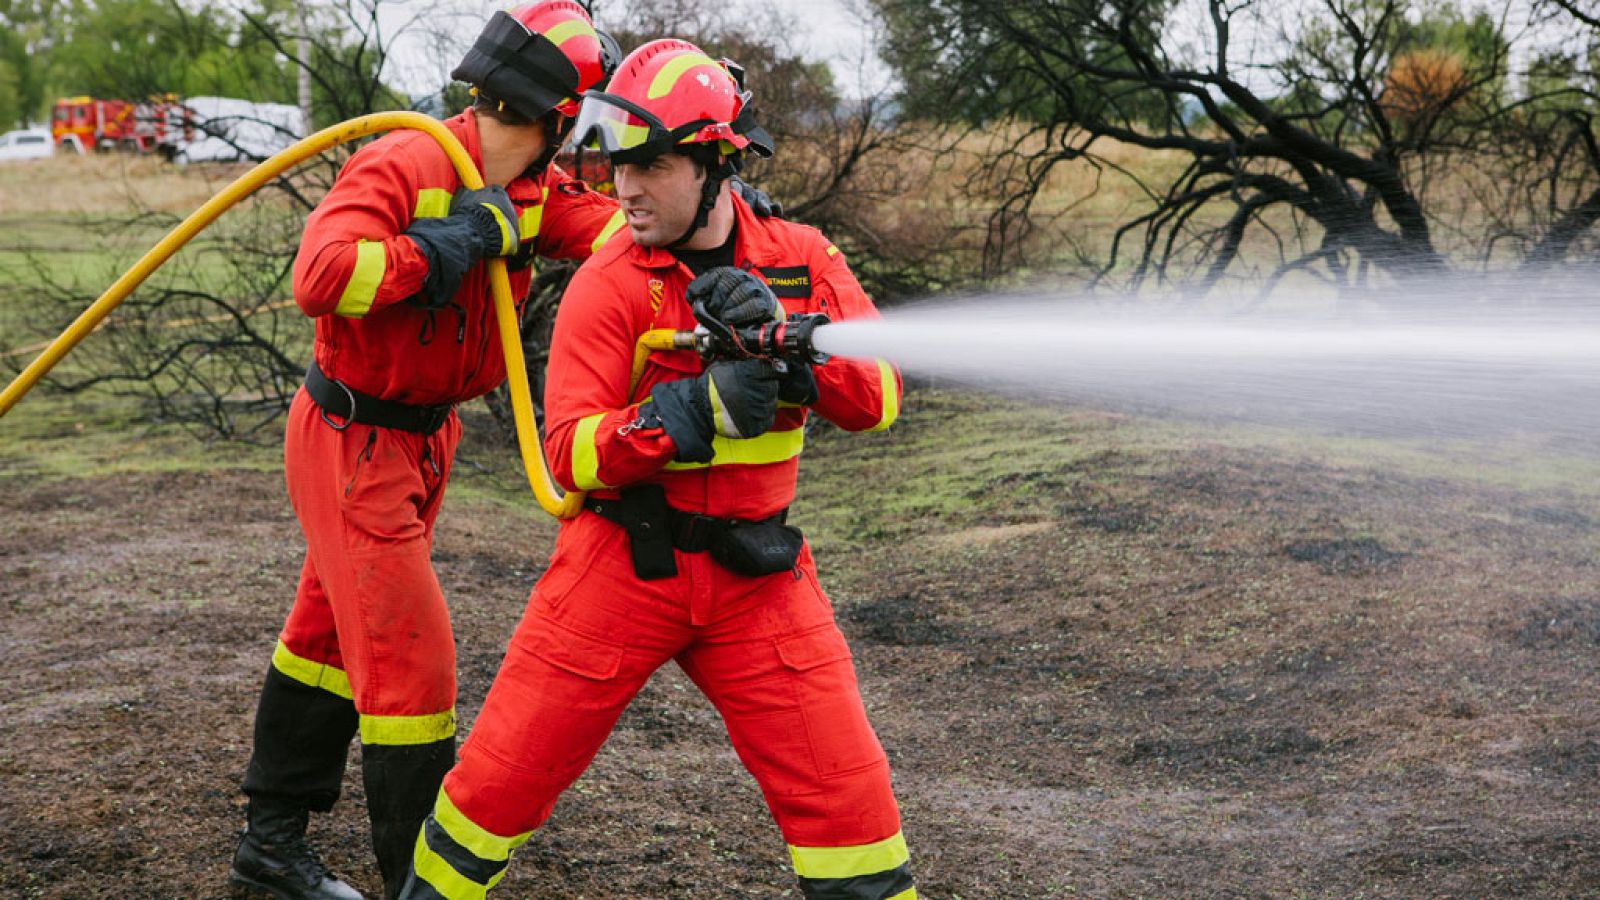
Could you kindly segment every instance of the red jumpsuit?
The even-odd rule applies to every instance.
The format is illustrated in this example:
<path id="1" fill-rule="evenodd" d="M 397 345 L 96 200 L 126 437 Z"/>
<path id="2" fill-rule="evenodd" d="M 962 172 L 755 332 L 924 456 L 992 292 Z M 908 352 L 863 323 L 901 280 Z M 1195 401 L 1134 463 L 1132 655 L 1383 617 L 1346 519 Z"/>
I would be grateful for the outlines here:
<path id="1" fill-rule="evenodd" d="M 424 814 L 453 755 L 455 684 L 454 645 L 445 603 L 429 560 L 433 531 L 461 427 L 453 410 L 432 435 L 327 418 L 302 387 L 291 404 L 284 453 L 289 495 L 308 542 L 298 592 L 274 655 L 257 722 L 256 744 L 244 790 L 315 809 L 327 809 L 336 798 L 351 730 L 358 721 L 368 776 L 369 810 L 380 845 L 380 817 L 406 829 L 401 867 L 420 815 L 380 808 L 408 792 L 422 791 Z M 417 218 L 446 215 L 460 182 L 442 149 L 422 132 L 390 133 L 351 156 L 326 198 L 310 216 L 294 266 L 293 293 L 306 315 L 316 318 L 314 360 L 327 378 L 383 400 L 427 406 L 461 403 L 493 389 L 505 376 L 485 264 L 471 267 L 450 304 L 433 311 L 403 301 L 417 293 L 427 274 L 427 260 L 404 231 Z M 552 167 L 536 177 L 515 179 L 505 187 L 517 210 L 524 255 L 585 258 L 622 226 L 616 204 Z M 477 121 L 470 110 L 444 123 L 483 170 Z M 525 295 L 532 275 L 525 269 L 510 274 L 513 296 Z M 373 748 L 410 748 L 411 755 L 373 756 Z M 426 746 L 428 761 L 412 758 Z"/>
<path id="2" fill-rule="evenodd" d="M 512 851 L 546 820 L 559 794 L 585 769 L 632 697 L 659 666 L 674 659 L 716 706 L 744 765 L 754 774 L 787 842 L 809 897 L 914 898 L 886 757 L 867 720 L 846 645 L 805 547 L 794 571 L 754 578 L 733 574 L 707 555 L 674 549 L 678 575 L 648 582 L 635 576 L 623 527 L 588 510 L 563 525 L 550 566 L 536 587 L 492 689 L 417 845 L 414 866 L 425 896 L 475 897 L 498 879 Z M 628 391 L 635 339 L 647 329 L 695 327 L 683 295 L 693 274 L 667 251 L 618 239 L 591 258 L 573 278 L 557 318 L 548 372 L 547 449 L 555 475 L 566 487 L 614 498 L 618 486 L 650 481 L 662 485 L 672 507 L 722 518 L 763 519 L 791 503 L 808 408 L 783 406 L 770 432 L 750 440 L 717 439 L 711 464 L 674 463 L 675 447 L 663 430 L 638 427 L 634 420 L 654 384 L 696 375 L 703 364 L 691 351 L 655 353 L 636 390 Z M 814 228 L 754 216 L 737 198 L 736 264 L 763 275 L 787 312 L 823 312 L 838 320 L 878 315 L 835 248 Z M 848 431 L 884 429 L 897 416 L 900 376 L 888 363 L 835 358 L 814 368 L 820 397 L 812 409 Z"/>

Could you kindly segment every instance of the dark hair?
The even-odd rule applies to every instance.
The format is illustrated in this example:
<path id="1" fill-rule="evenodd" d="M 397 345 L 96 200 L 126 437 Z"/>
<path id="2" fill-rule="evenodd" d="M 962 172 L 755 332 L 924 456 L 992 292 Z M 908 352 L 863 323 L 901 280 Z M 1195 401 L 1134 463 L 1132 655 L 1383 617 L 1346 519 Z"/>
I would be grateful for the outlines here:
<path id="1" fill-rule="evenodd" d="M 475 97 L 473 108 L 477 114 L 493 119 L 503 125 L 511 127 L 523 127 L 533 124 L 535 120 L 529 119 L 502 102 L 486 95 L 480 90 Z"/>

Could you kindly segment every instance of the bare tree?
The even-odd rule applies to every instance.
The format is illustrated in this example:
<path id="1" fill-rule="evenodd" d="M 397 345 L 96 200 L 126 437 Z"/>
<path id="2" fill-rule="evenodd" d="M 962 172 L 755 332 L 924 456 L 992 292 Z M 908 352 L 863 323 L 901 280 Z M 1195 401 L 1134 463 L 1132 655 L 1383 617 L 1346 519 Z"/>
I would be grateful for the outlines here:
<path id="1" fill-rule="evenodd" d="M 312 328 L 290 298 L 290 274 L 304 219 L 322 196 L 353 147 L 347 145 L 280 178 L 194 240 L 114 313 L 101 329 L 45 380 L 58 391 L 77 392 L 96 387 L 143 398 L 155 418 L 178 423 L 208 437 L 251 440 L 259 435 L 286 410 L 309 360 Z M 258 10 L 242 12 L 246 26 L 312 73 L 321 114 L 333 120 L 396 106 L 400 97 L 382 83 L 383 63 L 394 35 L 380 29 L 377 0 L 343 0 L 342 5 L 325 7 L 321 15 L 332 16 L 303 36 L 311 57 L 298 57 L 300 17 Z M 40 342 L 58 334 L 99 295 L 105 284 L 85 284 L 36 255 L 0 274 L 8 290 L 29 298 L 38 313 L 28 321 Z M 94 225 L 108 236 L 133 233 L 148 241 L 182 217 L 143 209 L 130 217 Z M 124 246 L 119 265 L 128 266 L 149 246 Z M 14 372 L 29 360 L 29 354 L 7 353 L 2 362 Z M 231 181 L 242 169 L 204 170 Z"/>
<path id="2" fill-rule="evenodd" d="M 1455 243 L 1470 242 L 1479 250 L 1503 235 L 1464 235 L 1465 219 L 1442 214 L 1459 197 L 1463 175 L 1486 170 L 1548 187 L 1542 218 L 1506 207 L 1500 226 L 1515 233 L 1523 259 L 1561 259 L 1600 216 L 1600 186 L 1586 181 L 1599 159 L 1589 124 L 1590 102 L 1567 84 L 1534 96 L 1512 92 L 1507 20 L 1439 8 L 1455 45 L 1439 49 L 1407 0 L 1309 0 L 1301 3 L 1207 0 L 1189 30 L 1203 37 L 1185 45 L 1170 0 L 947 0 L 932 4 L 874 0 L 890 27 L 888 55 L 906 82 L 907 104 L 919 114 L 962 120 L 974 134 L 1009 126 L 1019 131 L 995 151 L 987 190 L 997 197 L 990 218 L 985 270 L 992 276 L 1013 265 L 1054 172 L 1068 165 L 1085 165 L 1132 179 L 1147 198 L 1147 209 L 1118 224 L 1100 275 L 1124 274 L 1135 289 L 1152 279 L 1205 291 L 1242 266 L 1251 236 L 1278 258 L 1263 275 L 1269 284 L 1291 272 L 1312 271 L 1338 283 L 1358 282 L 1375 270 L 1397 278 L 1449 270 Z M 1147 179 L 1117 162 L 1108 147 L 1133 147 L 1186 160 L 1174 178 Z M 1273 36 L 1264 52 L 1236 43 L 1241 24 Z M 1583 21 L 1590 0 L 1549 0 L 1559 12 Z M 1455 210 L 1486 219 L 1482 206 Z"/>

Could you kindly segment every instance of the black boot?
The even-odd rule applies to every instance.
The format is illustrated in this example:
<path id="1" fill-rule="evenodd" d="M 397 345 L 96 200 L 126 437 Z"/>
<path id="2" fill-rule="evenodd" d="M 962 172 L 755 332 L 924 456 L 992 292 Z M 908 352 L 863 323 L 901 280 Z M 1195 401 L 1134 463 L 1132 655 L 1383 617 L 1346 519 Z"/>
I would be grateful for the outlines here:
<path id="1" fill-rule="evenodd" d="M 362 900 L 362 895 L 348 884 L 336 878 L 324 865 L 305 837 L 308 815 L 305 811 L 273 807 L 269 804 L 252 801 L 249 812 L 249 825 L 241 840 L 232 865 L 230 879 L 233 883 L 265 892 L 278 900 Z"/>
<path id="2" fill-rule="evenodd" d="M 230 875 L 234 882 L 268 892 L 276 898 L 315 898 L 319 900 L 359 900 L 361 894 L 329 874 L 305 839 L 309 811 L 329 811 L 338 797 L 349 744 L 358 724 L 353 702 L 326 690 L 300 683 L 272 667 L 268 672 L 260 697 L 254 731 L 254 748 L 242 787 L 250 799 L 247 830 L 241 840 Z"/>
<path id="3" fill-rule="evenodd" d="M 362 749 L 364 784 L 375 852 L 384 882 L 384 898 L 391 900 L 399 896 L 410 866 L 422 824 L 432 810 L 443 779 L 455 762 L 455 738 L 419 745 L 364 744 Z"/>

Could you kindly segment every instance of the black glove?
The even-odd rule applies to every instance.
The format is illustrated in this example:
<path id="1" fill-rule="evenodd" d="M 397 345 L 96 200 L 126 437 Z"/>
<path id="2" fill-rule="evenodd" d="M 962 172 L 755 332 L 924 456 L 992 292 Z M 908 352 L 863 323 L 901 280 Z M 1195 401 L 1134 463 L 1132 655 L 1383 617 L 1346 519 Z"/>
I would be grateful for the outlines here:
<path id="1" fill-rule="evenodd" d="M 774 421 L 778 402 L 779 376 L 771 362 L 761 359 L 714 362 L 696 378 L 667 382 L 653 387 L 651 400 L 641 408 L 641 418 L 656 417 L 677 446 L 677 460 L 683 462 L 710 462 L 714 454 L 711 442 L 716 435 L 732 438 L 752 438 L 765 433 Z"/>
<path id="2" fill-rule="evenodd" d="M 520 248 L 517 212 L 504 188 L 498 185 L 490 185 L 476 190 L 459 188 L 452 199 L 451 216 L 466 215 L 476 223 L 480 249 L 479 257 L 506 257 L 515 254 Z"/>
<path id="3" fill-rule="evenodd" d="M 819 397 L 819 391 L 811 365 L 803 362 L 785 361 L 787 371 L 781 374 L 778 395 L 780 401 L 797 405 L 811 405 L 816 403 Z"/>
<path id="4" fill-rule="evenodd" d="M 441 308 L 451 301 L 467 271 L 480 259 L 494 255 L 508 255 L 519 247 L 515 210 L 502 187 L 491 186 L 478 190 L 459 189 L 453 199 L 450 214 L 443 217 L 425 218 L 414 220 L 404 233 L 416 243 L 428 262 L 428 274 L 420 291 L 409 300 L 428 309 Z"/>
<path id="5" fill-rule="evenodd" d="M 728 180 L 734 189 L 757 216 L 765 218 L 782 218 L 783 212 L 782 205 L 763 192 L 735 176 Z"/>
<path id="6" fill-rule="evenodd" d="M 721 331 L 717 325 L 731 330 L 782 319 L 782 311 L 770 288 L 756 276 L 745 270 L 730 266 L 720 266 L 708 270 L 693 280 L 687 287 L 686 298 L 699 321 L 714 331 Z"/>

